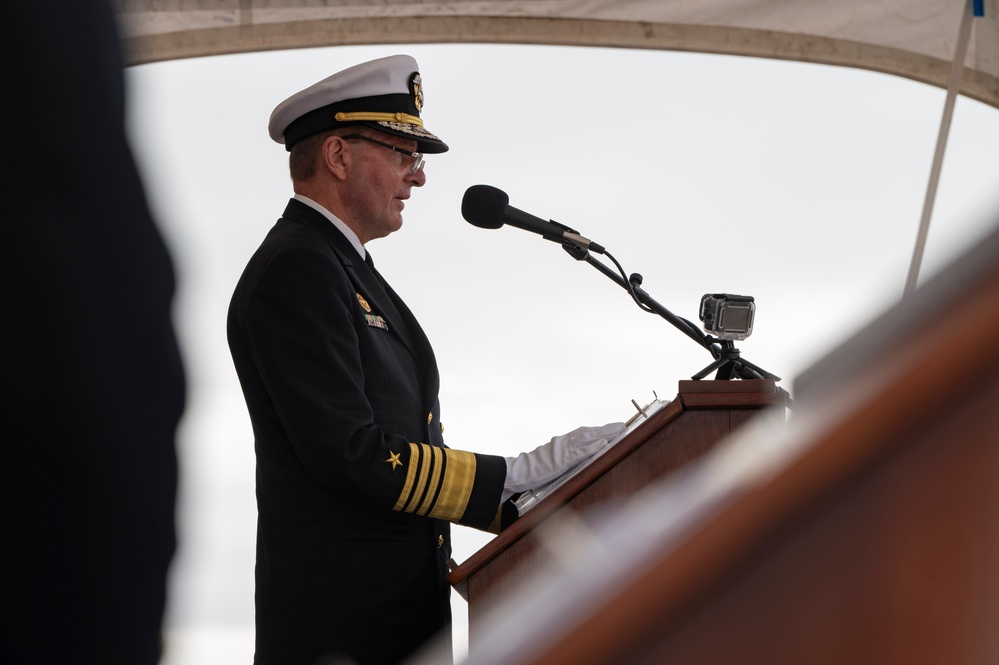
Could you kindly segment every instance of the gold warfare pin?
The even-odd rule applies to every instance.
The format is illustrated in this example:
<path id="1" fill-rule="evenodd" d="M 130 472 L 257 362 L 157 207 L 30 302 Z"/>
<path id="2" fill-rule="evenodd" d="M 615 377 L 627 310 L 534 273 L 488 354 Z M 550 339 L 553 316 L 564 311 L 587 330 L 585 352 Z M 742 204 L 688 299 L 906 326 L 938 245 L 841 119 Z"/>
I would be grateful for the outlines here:
<path id="1" fill-rule="evenodd" d="M 360 305 L 364 311 L 370 313 L 371 311 L 371 307 L 362 295 L 359 292 L 355 294 Z"/>

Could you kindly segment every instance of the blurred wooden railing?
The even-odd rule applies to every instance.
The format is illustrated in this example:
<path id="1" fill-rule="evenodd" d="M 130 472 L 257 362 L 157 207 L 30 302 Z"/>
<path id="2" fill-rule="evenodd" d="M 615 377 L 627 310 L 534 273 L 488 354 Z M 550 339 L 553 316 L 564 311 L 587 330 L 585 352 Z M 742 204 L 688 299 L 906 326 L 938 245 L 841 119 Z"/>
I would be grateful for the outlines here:
<path id="1" fill-rule="evenodd" d="M 749 423 L 691 467 L 678 472 L 608 514 L 579 520 L 567 518 L 548 530 L 544 546 L 549 555 L 485 612 L 468 660 L 473 665 L 570 665 L 640 663 L 918 663 L 999 663 L 999 232 L 999 228 L 967 254 L 795 381 L 795 410 L 789 424 L 778 433 Z"/>

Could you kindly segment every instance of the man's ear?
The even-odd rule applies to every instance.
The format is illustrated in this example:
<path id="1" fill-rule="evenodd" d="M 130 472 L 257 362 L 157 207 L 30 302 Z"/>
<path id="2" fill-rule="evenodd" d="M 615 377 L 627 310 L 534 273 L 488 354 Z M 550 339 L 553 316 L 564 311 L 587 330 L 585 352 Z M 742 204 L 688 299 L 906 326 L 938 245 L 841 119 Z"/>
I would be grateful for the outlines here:
<path id="1" fill-rule="evenodd" d="M 321 153 L 322 163 L 323 167 L 334 176 L 337 180 L 345 180 L 352 161 L 352 157 L 350 151 L 346 149 L 346 142 L 343 138 L 333 135 L 326 138 L 323 144 Z"/>

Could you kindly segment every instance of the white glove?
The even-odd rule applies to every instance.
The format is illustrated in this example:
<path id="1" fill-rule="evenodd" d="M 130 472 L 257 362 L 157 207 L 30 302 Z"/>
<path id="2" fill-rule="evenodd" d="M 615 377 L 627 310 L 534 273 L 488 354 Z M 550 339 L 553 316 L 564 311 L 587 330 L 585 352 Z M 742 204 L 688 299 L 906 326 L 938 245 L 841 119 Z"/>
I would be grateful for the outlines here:
<path id="1" fill-rule="evenodd" d="M 611 440 L 625 428 L 624 423 L 612 423 L 599 427 L 581 427 L 567 434 L 555 437 L 548 442 L 530 452 L 523 452 L 515 458 L 505 458 L 507 471 L 502 499 L 503 503 L 515 494 L 539 487 L 559 477 L 584 461 L 595 455 L 605 448 Z"/>

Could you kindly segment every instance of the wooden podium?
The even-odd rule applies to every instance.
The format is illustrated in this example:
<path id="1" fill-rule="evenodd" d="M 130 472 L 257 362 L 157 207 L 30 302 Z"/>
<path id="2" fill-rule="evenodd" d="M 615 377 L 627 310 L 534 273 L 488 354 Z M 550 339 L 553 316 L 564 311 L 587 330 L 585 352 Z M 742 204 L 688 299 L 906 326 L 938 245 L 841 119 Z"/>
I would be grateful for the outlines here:
<path id="1" fill-rule="evenodd" d="M 578 537 L 544 542 L 555 565 L 532 564 L 537 573 L 509 594 L 493 589 L 488 615 L 478 617 L 466 665 L 524 665 L 793 664 L 988 665 L 999 661 L 999 238 L 999 227 L 967 254 L 796 380 L 794 415 L 776 437 L 750 421 L 719 446 L 599 518 L 589 513 Z M 480 582 L 486 590 L 523 573 L 517 563 L 541 514 L 496 540 L 455 571 L 455 582 L 466 585 L 472 612 Z M 642 454 L 684 419 L 671 411 L 649 421 L 632 454 Z M 599 476 L 582 479 L 549 513 L 585 500 L 588 488 L 624 472 L 605 467 Z"/>
<path id="2" fill-rule="evenodd" d="M 583 519 L 591 509 L 608 507 L 624 501 L 636 492 L 700 457 L 762 410 L 768 410 L 767 417 L 775 429 L 782 427 L 788 394 L 771 380 L 735 381 L 691 381 L 680 381 L 676 398 L 649 417 L 607 452 L 525 513 L 522 517 L 450 573 L 449 581 L 469 604 L 469 641 L 472 650 L 480 618 L 493 592 L 523 581 L 531 570 L 531 560 L 539 548 L 539 528 L 551 517 L 567 510 Z"/>

